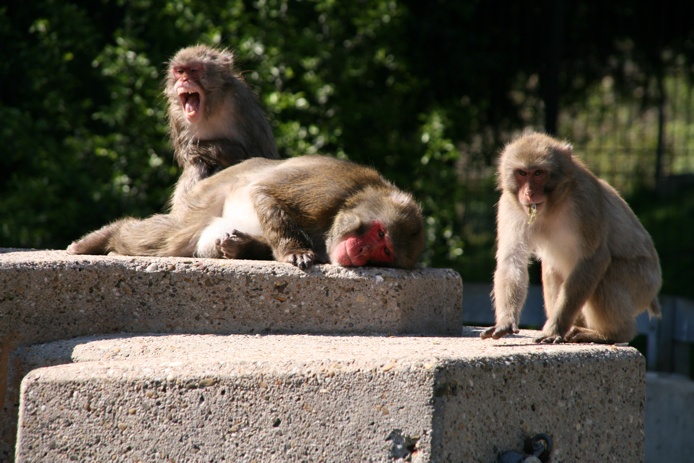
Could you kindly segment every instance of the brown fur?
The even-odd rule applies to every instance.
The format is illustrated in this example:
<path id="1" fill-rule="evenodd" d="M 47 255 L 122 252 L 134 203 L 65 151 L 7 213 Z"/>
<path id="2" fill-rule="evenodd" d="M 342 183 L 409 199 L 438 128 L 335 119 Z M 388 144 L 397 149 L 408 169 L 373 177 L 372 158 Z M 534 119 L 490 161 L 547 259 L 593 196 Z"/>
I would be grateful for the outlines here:
<path id="1" fill-rule="evenodd" d="M 279 158 L 271 128 L 254 93 L 235 69 L 233 53 L 228 50 L 211 48 L 203 44 L 182 49 L 170 60 L 164 82 L 164 94 L 167 98 L 170 133 L 176 161 L 183 170 L 175 189 L 171 202 L 174 207 L 188 190 L 199 181 L 222 169 L 252 157 Z M 201 64 L 205 70 L 196 82 L 205 91 L 206 105 L 202 119 L 194 124 L 187 120 L 174 87 L 177 81 L 174 68 L 188 65 Z"/>
<path id="2" fill-rule="evenodd" d="M 533 256 L 541 261 L 544 300 L 547 319 L 539 342 L 629 342 L 635 335 L 635 317 L 644 310 L 656 316 L 660 313 L 657 294 L 661 285 L 661 272 L 658 256 L 650 237 L 627 204 L 613 188 L 590 172 L 572 153 L 571 145 L 537 133 L 523 136 L 505 147 L 500 158 L 498 176 L 501 193 L 497 218 L 497 264 L 492 295 L 496 313 L 496 325 L 482 333 L 482 338 L 498 338 L 518 331 L 520 313 L 527 295 L 529 259 Z M 519 169 L 532 171 L 539 168 L 549 173 L 544 189 L 531 201 L 542 204 L 534 221 L 530 221 L 527 204 L 521 204 L 522 194 L 514 173 Z"/>
<path id="3" fill-rule="evenodd" d="M 69 246 L 68 252 L 75 254 L 103 254 L 111 252 L 124 255 L 191 256 L 229 258 L 267 258 L 271 253 L 277 261 L 288 262 L 307 269 L 315 262 L 330 262 L 330 250 L 348 236 L 362 233 L 374 220 L 384 223 L 394 250 L 393 267 L 410 268 L 416 265 L 424 245 L 423 221 L 420 208 L 410 195 L 399 190 L 372 169 L 332 158 L 317 156 L 305 156 L 282 161 L 257 158 L 245 161 L 198 183 L 170 215 L 159 214 L 143 220 L 128 218 L 122 219 L 89 234 Z M 218 230 L 213 227 L 226 212 L 242 209 L 248 197 L 259 220 L 261 234 L 255 235 L 229 227 Z M 214 238 L 211 242 L 205 238 L 211 229 Z"/>

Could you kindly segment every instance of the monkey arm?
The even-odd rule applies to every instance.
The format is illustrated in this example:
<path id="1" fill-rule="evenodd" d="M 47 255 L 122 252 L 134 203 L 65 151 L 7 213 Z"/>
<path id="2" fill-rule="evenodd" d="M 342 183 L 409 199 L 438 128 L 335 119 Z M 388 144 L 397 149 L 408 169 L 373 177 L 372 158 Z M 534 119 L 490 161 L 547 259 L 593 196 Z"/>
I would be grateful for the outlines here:
<path id="1" fill-rule="evenodd" d="M 525 217 L 517 212 L 512 200 L 502 195 L 499 205 L 498 218 L 497 268 L 494 275 L 494 285 L 491 297 L 495 306 L 496 325 L 480 333 L 483 340 L 491 337 L 497 340 L 507 334 L 518 333 L 518 327 L 521 311 L 527 296 L 527 289 L 529 281 L 528 265 L 530 260 L 530 249 L 526 243 L 527 238 L 519 238 L 518 234 L 525 234 Z"/>
<path id="2" fill-rule="evenodd" d="M 275 259 L 281 262 L 288 262 L 302 269 L 306 269 L 312 266 L 316 258 L 312 240 L 283 206 L 263 187 L 258 187 L 252 194 L 252 198 L 260 223 L 263 234 L 273 252 Z"/>
<path id="3" fill-rule="evenodd" d="M 518 325 L 521 311 L 527 295 L 527 290 L 529 278 L 526 261 L 524 265 L 520 266 L 513 263 L 497 268 L 494 277 L 494 287 L 491 296 L 495 307 L 496 325 L 480 333 L 483 340 L 490 337 L 498 339 L 508 334 L 518 333 L 519 329 Z"/>

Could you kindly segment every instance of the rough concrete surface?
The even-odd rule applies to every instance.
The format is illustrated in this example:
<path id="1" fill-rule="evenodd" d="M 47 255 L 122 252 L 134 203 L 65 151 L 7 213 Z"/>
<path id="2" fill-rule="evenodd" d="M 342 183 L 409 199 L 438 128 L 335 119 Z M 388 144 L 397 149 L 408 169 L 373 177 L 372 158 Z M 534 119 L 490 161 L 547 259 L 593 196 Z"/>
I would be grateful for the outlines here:
<path id="1" fill-rule="evenodd" d="M 96 333 L 131 332 L 240 333 L 309 333 L 460 334 L 462 329 L 462 281 L 455 271 L 447 269 L 416 269 L 411 271 L 383 268 L 346 268 L 329 265 L 314 266 L 310 271 L 302 271 L 292 265 L 269 261 L 248 261 L 215 259 L 108 256 L 72 256 L 63 251 L 22 251 L 0 250 L 0 336 L 18 332 L 24 342 L 40 342 Z"/>
<path id="2" fill-rule="evenodd" d="M 531 340 L 538 333 L 529 331 L 497 341 L 479 339 L 479 330 L 469 328 L 462 338 L 275 335 L 137 335 L 121 337 L 84 338 L 23 348 L 21 354 L 27 364 L 40 359 L 68 359 L 74 363 L 32 370 L 23 380 L 17 461 L 197 461 L 272 462 L 276 461 L 383 462 L 407 459 L 423 462 L 492 462 L 500 450 L 521 449 L 523 438 L 543 431 L 554 438 L 553 462 L 643 462 L 644 358 L 630 347 L 587 345 L 536 345 Z"/>
<path id="3" fill-rule="evenodd" d="M 0 460 L 14 448 L 19 380 L 29 370 L 22 363 L 11 360 L 13 352 L 20 346 L 87 335 L 125 332 L 140 333 L 310 333 L 413 334 L 458 335 L 462 330 L 462 282 L 457 272 L 447 269 L 417 269 L 410 271 L 382 268 L 346 268 L 319 264 L 306 273 L 286 263 L 211 259 L 108 256 L 74 256 L 62 251 L 0 249 Z"/>

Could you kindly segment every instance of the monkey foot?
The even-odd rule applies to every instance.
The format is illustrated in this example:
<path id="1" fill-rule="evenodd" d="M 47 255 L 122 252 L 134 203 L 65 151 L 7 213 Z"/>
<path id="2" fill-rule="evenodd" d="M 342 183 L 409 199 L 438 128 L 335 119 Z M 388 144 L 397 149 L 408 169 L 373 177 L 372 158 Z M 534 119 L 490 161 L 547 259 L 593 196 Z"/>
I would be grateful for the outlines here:
<path id="1" fill-rule="evenodd" d="M 535 343 L 552 344 L 558 344 L 567 342 L 563 336 L 559 335 L 554 335 L 550 336 L 542 336 L 535 339 L 534 340 Z"/>
<path id="2" fill-rule="evenodd" d="M 252 237 L 245 233 L 233 229 L 231 233 L 227 233 L 220 239 L 215 239 L 215 246 L 220 257 L 228 259 L 235 259 L 240 258 L 244 251 L 246 246 L 248 246 L 252 241 Z"/>
<path id="3" fill-rule="evenodd" d="M 573 326 L 566 336 L 567 342 L 578 343 L 591 343 L 610 344 L 615 343 L 594 330 L 582 327 L 577 327 Z"/>
<path id="4" fill-rule="evenodd" d="M 610 344 L 614 343 L 616 341 L 611 340 L 594 330 L 582 327 L 573 326 L 564 336 L 559 335 L 543 336 L 535 339 L 535 343 L 543 343 L 547 344 L 552 343 L 556 344 L 563 343 L 587 343 Z"/>

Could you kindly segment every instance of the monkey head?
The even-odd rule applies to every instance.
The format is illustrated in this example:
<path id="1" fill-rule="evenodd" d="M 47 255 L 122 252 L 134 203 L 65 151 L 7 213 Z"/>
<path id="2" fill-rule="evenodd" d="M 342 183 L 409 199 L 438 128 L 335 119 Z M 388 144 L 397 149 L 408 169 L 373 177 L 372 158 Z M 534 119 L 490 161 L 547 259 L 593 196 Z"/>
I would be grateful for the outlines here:
<path id="1" fill-rule="evenodd" d="M 535 213 L 539 213 L 543 208 L 550 207 L 553 200 L 560 196 L 556 191 L 567 182 L 571 168 L 572 158 L 572 147 L 569 143 L 561 142 L 541 133 L 535 133 L 523 137 L 507 145 L 502 152 L 499 165 L 499 189 L 513 194 L 519 206 L 527 211 L 533 221 Z"/>
<path id="2" fill-rule="evenodd" d="M 170 60 L 166 80 L 166 93 L 168 98 L 171 111 L 190 124 L 196 124 L 206 117 L 206 115 L 214 111 L 213 102 L 223 100 L 213 93 L 223 94 L 225 82 L 233 77 L 233 53 L 227 50 L 220 50 L 201 45 L 183 48 Z"/>
<path id="3" fill-rule="evenodd" d="M 336 216 L 326 240 L 326 246 L 331 263 L 347 267 L 371 265 L 404 268 L 413 268 L 417 263 L 424 246 L 424 230 L 421 209 L 409 194 L 394 190 L 380 191 L 367 189 L 363 193 L 355 196 Z"/>

